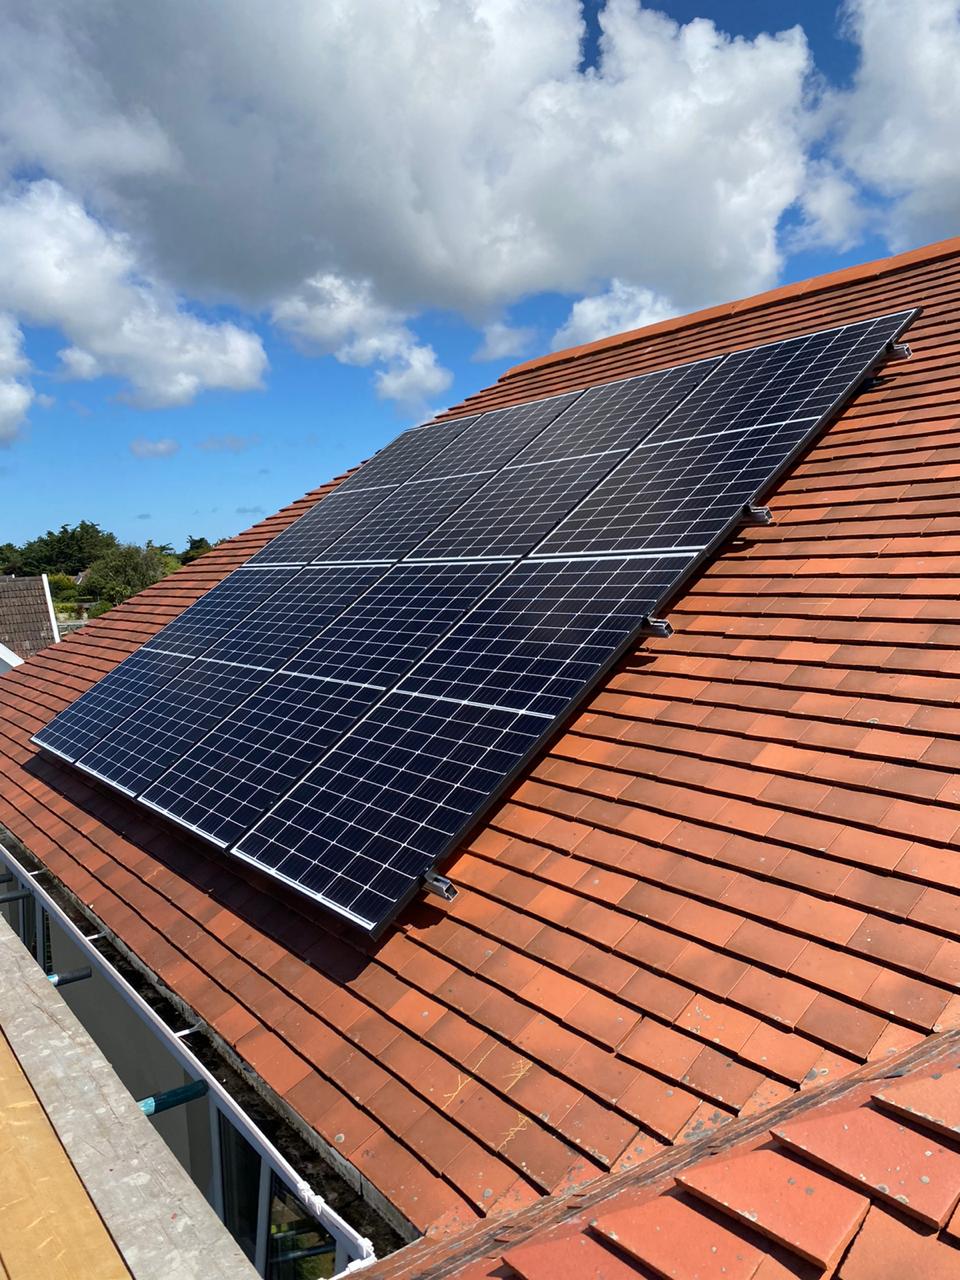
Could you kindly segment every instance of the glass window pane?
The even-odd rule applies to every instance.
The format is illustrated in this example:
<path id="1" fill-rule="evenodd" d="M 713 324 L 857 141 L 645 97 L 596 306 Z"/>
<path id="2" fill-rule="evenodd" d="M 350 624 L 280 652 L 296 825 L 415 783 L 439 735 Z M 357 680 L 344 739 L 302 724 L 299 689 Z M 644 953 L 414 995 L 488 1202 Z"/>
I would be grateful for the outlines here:
<path id="1" fill-rule="evenodd" d="M 260 1156 L 221 1111 L 219 1115 L 221 1156 L 223 1183 L 224 1223 L 251 1262 L 254 1262 L 258 1211 L 260 1171 Z"/>
<path id="2" fill-rule="evenodd" d="M 336 1247 L 335 1239 L 310 1216 L 306 1208 L 292 1192 L 274 1176 L 271 1187 L 270 1238 L 268 1249 L 267 1280 L 326 1280 L 334 1275 Z"/>

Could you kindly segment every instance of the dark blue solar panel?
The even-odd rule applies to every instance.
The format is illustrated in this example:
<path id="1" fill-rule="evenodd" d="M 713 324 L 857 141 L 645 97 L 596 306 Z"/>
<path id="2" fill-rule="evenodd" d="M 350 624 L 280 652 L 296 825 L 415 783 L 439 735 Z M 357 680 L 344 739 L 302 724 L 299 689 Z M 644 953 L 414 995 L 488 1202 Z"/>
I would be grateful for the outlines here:
<path id="1" fill-rule="evenodd" d="M 694 552 L 705 548 L 734 521 L 791 453 L 806 440 L 809 431 L 801 424 L 780 427 L 760 427 L 746 433 L 723 433 L 686 442 L 640 445 L 537 549 L 537 555 L 654 553 L 670 549 Z"/>
<path id="2" fill-rule="evenodd" d="M 190 657 L 142 647 L 95 684 L 35 735 L 34 741 L 72 761 L 76 760 L 99 742 L 135 709 L 168 684 L 191 661 Z"/>
<path id="3" fill-rule="evenodd" d="M 611 469 L 622 454 L 605 454 L 598 457 L 555 460 L 536 465 L 514 466 L 501 470 L 418 545 L 412 554 L 417 558 L 451 559 L 487 556 L 519 557 L 536 545 Z"/>
<path id="4" fill-rule="evenodd" d="M 238 853 L 323 901 L 368 929 L 378 928 L 416 888 L 421 877 L 544 734 L 550 723 L 539 717 L 393 694 L 380 703 L 237 847 Z"/>
<path id="5" fill-rule="evenodd" d="M 761 424 L 803 422 L 809 430 L 841 404 L 914 314 L 907 311 L 793 339 L 773 343 L 730 355 L 708 381 L 702 384 L 650 437 L 650 442 L 705 436 L 728 430 L 748 430 Z"/>
<path id="6" fill-rule="evenodd" d="M 302 565 L 321 558 L 321 554 L 366 517 L 384 503 L 395 490 L 389 487 L 340 491 L 339 487 L 321 500 L 301 517 L 251 558 L 248 564 L 254 566 L 269 564 L 293 564 Z"/>
<path id="7" fill-rule="evenodd" d="M 374 685 L 381 689 L 390 687 L 478 601 L 503 573 L 503 564 L 465 564 L 457 565 L 404 563 L 396 566 L 293 658 L 287 666 L 290 671 L 337 681 L 345 680 Z"/>
<path id="8" fill-rule="evenodd" d="M 407 431 L 386 446 L 338 486 L 337 493 L 373 487 L 393 486 L 404 483 L 416 475 L 426 463 L 445 450 L 468 428 L 479 420 L 476 415 Z"/>
<path id="9" fill-rule="evenodd" d="M 691 557 L 662 557 L 645 560 L 603 560 L 523 561 L 404 678 L 398 691 L 487 704 L 552 716 L 561 715 L 574 697 L 607 666 L 614 654 L 627 641 L 691 563 Z"/>
<path id="10" fill-rule="evenodd" d="M 166 772 L 144 793 L 142 800 L 223 846 L 238 840 L 286 790 L 290 789 L 381 694 L 376 689 L 282 673 L 276 674 Z"/>
<path id="11" fill-rule="evenodd" d="M 268 674 L 261 670 L 198 659 L 142 706 L 133 712 L 79 761 L 83 768 L 115 786 L 134 794 L 140 793 L 235 707 L 265 682 Z"/>
<path id="12" fill-rule="evenodd" d="M 157 648 L 193 656 L 200 656 L 261 604 L 297 575 L 295 568 L 269 568 L 253 569 L 243 568 L 231 574 L 165 627 L 147 643 L 147 648 Z"/>
<path id="13" fill-rule="evenodd" d="M 437 478 L 481 470 L 492 471 L 507 463 L 526 445 L 574 404 L 581 393 L 572 392 L 550 398 L 492 411 L 485 414 L 460 435 L 451 446 L 435 456 L 418 474 L 417 479 Z"/>
<path id="14" fill-rule="evenodd" d="M 386 567 L 336 565 L 332 566 L 308 566 L 224 636 L 220 642 L 206 653 L 206 657 L 274 670 L 278 669 L 386 572 Z"/>
<path id="15" fill-rule="evenodd" d="M 635 445 L 705 379 L 721 362 L 720 357 L 593 387 L 584 391 L 578 401 L 528 445 L 514 460 L 517 465 L 557 458 L 629 449 Z"/>

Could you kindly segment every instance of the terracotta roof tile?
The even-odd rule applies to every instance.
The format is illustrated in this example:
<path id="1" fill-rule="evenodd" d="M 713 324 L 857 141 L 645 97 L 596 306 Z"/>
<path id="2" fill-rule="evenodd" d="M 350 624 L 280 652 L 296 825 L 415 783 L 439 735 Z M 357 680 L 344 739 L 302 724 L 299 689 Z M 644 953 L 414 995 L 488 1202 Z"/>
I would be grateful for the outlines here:
<path id="1" fill-rule="evenodd" d="M 815 1090 L 868 1060 L 960 1022 L 960 865 L 955 702 L 960 691 L 960 525 L 955 502 L 960 436 L 953 411 L 960 388 L 960 243 L 956 242 L 516 368 L 457 412 L 535 398 L 912 304 L 925 307 L 910 336 L 914 359 L 891 364 L 825 434 L 770 498 L 775 524 L 746 530 L 674 604 L 672 638 L 646 642 L 627 657 L 445 870 L 460 890 L 455 904 L 414 903 L 377 944 L 362 943 L 304 904 L 33 750 L 29 734 L 330 489 L 317 490 L 0 679 L 0 820 L 109 929 L 229 1043 L 247 1047 L 273 1089 L 417 1229 L 449 1229 L 553 1189 L 656 1158 L 661 1145 L 732 1127 L 797 1090 Z M 478 1164 L 496 1171 L 478 1191 Z"/>

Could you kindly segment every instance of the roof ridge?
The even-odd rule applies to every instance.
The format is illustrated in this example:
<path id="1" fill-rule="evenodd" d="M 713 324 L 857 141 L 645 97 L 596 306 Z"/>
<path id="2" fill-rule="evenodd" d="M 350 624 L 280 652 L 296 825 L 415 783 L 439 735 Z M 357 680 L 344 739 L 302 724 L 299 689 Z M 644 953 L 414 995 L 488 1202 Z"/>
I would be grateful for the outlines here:
<path id="1" fill-rule="evenodd" d="M 805 280 L 784 285 L 730 302 L 673 317 L 644 326 L 530 359 L 510 367 L 498 379 L 498 384 L 543 368 L 569 363 L 586 355 L 630 344 L 653 336 L 685 329 L 691 329 L 717 319 L 728 317 L 774 305 L 788 298 L 816 294 L 845 286 L 857 280 L 883 277 L 917 265 L 922 262 L 935 261 L 960 254 L 960 235 L 929 244 L 916 249 L 844 268 Z"/>

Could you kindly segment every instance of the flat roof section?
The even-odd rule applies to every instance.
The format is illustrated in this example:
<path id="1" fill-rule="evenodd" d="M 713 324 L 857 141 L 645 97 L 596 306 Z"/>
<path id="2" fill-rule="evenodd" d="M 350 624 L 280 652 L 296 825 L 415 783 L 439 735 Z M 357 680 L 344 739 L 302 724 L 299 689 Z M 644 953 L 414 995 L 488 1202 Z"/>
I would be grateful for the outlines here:
<path id="1" fill-rule="evenodd" d="M 255 1271 L 120 1081 L 105 1058 L 5 921 L 0 917 L 0 1280 L 75 1280 L 79 1276 L 108 1280 L 228 1280 L 256 1276 Z"/>

